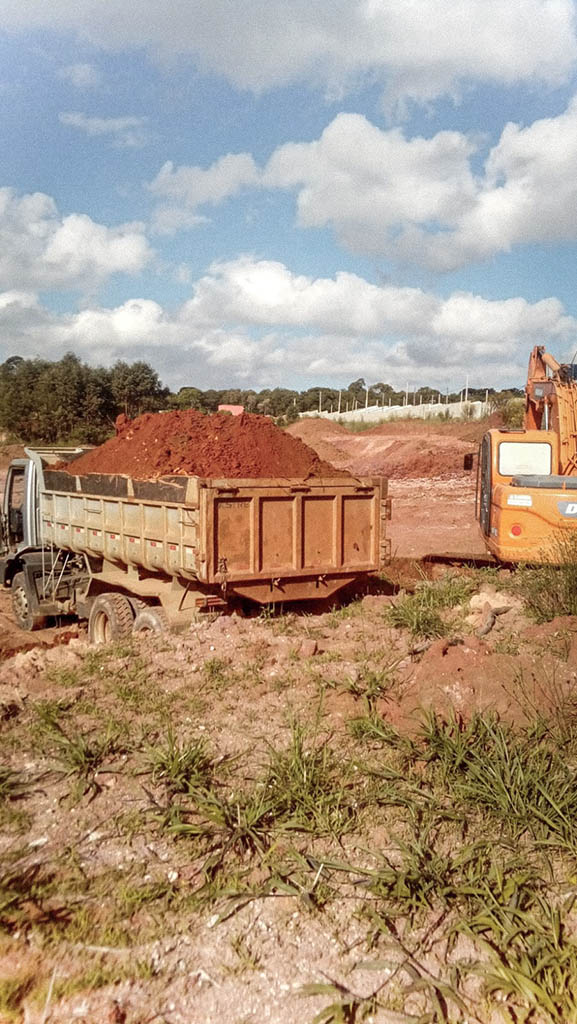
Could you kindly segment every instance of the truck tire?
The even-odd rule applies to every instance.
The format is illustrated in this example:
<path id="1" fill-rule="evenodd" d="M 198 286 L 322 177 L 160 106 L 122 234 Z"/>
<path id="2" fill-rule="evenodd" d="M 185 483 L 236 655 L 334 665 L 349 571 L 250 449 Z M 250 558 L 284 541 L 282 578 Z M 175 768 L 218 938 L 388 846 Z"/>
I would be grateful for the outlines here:
<path id="1" fill-rule="evenodd" d="M 161 606 L 149 606 L 137 613 L 133 626 L 133 632 L 138 634 L 149 633 L 161 634 L 169 631 L 170 627 L 166 614 Z"/>
<path id="2" fill-rule="evenodd" d="M 88 621 L 88 633 L 90 642 L 96 644 L 113 642 L 124 638 L 131 634 L 134 620 L 133 610 L 127 597 L 119 593 L 110 592 L 98 595 L 94 601 L 91 608 Z"/>
<path id="3" fill-rule="evenodd" d="M 21 572 L 14 576 L 11 589 L 12 605 L 13 615 L 18 626 L 23 630 L 30 631 L 43 628 L 46 622 L 45 617 L 37 613 L 33 610 L 35 602 L 35 598 L 30 593 L 28 587 L 25 573 Z"/>

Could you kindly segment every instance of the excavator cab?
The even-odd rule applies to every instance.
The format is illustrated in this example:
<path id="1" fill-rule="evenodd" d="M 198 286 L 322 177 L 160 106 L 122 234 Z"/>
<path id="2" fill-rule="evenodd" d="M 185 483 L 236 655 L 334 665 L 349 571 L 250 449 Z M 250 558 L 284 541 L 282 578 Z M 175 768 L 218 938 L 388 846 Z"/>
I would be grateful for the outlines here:
<path id="1" fill-rule="evenodd" d="M 530 356 L 525 395 L 524 427 L 518 431 L 492 430 L 486 434 L 481 447 L 477 494 L 477 512 L 483 537 L 488 548 L 499 560 L 507 562 L 556 562 L 560 556 L 560 539 L 577 528 L 577 364 L 559 362 L 541 346 L 534 346 Z"/>
<path id="2" fill-rule="evenodd" d="M 558 459 L 558 440 L 555 432 L 540 430 L 494 430 L 485 433 L 480 449 L 477 485 L 476 511 L 485 543 L 492 554 L 502 561 L 539 560 L 537 554 L 542 545 L 544 524 L 532 495 L 537 481 L 541 481 L 549 488 L 554 481 L 553 471 Z"/>

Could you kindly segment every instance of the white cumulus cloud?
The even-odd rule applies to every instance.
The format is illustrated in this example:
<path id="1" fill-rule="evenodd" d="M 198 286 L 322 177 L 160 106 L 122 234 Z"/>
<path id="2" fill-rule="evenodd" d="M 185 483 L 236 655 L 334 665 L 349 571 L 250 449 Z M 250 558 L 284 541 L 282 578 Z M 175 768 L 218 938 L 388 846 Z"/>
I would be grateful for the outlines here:
<path id="1" fill-rule="evenodd" d="M 154 214 L 152 226 L 159 234 L 171 234 L 178 230 L 192 227 L 207 218 L 196 213 L 197 207 L 205 205 L 215 205 L 242 192 L 245 188 L 258 186 L 260 173 L 251 155 L 246 153 L 226 154 L 206 169 L 196 166 L 183 166 L 175 168 L 171 160 L 165 163 L 156 177 L 148 186 L 151 192 L 160 198 L 160 202 Z"/>
<path id="2" fill-rule="evenodd" d="M 260 187 L 292 189 L 296 195 L 298 224 L 305 228 L 331 227 L 339 241 L 352 251 L 386 257 L 394 261 L 419 264 L 439 271 L 451 270 L 510 250 L 516 245 L 577 240 L 577 97 L 561 115 L 538 120 L 525 127 L 512 123 L 506 125 L 497 144 L 490 149 L 480 173 L 473 173 L 472 160 L 483 143 L 456 131 L 441 131 L 429 138 L 408 138 L 400 128 L 382 130 L 359 114 L 339 114 L 315 141 L 304 143 L 288 143 L 276 149 L 260 176 Z"/>
<path id="3" fill-rule="evenodd" d="M 419 289 L 377 286 L 353 274 L 343 273 L 333 278 L 313 278 L 293 273 L 284 264 L 245 258 L 213 265 L 193 286 L 191 299 L 173 312 L 148 299 L 134 298 L 115 308 L 91 307 L 75 313 L 57 314 L 46 309 L 32 292 L 17 288 L 0 295 L 0 334 L 3 360 L 14 353 L 57 358 L 70 348 L 92 363 L 109 363 L 117 358 L 150 360 L 170 386 L 284 386 L 308 387 L 312 382 L 341 385 L 362 375 L 369 381 L 385 380 L 400 386 L 410 380 L 441 387 L 461 385 L 467 375 L 486 385 L 523 382 L 529 349 L 546 336 L 558 357 L 567 358 L 575 344 L 577 321 L 566 314 L 560 301 L 552 297 L 532 304 L 519 297 L 494 302 L 465 291 L 443 298 Z"/>
<path id="4" fill-rule="evenodd" d="M 275 150 L 264 168 L 259 168 L 249 153 L 227 154 L 207 168 L 166 164 L 148 187 L 159 202 L 152 221 L 154 230 L 167 234 L 196 225 L 202 218 L 198 207 L 217 204 L 250 189 L 287 189 L 295 193 L 298 225 L 306 229 L 330 227 L 341 244 L 352 251 L 447 272 L 523 245 L 577 240 L 577 96 L 559 116 L 540 119 L 526 126 L 507 123 L 497 143 L 489 149 L 479 170 L 473 171 L 473 159 L 478 161 L 484 141 L 456 131 L 440 131 L 430 137 L 408 137 L 401 128 L 380 129 L 361 114 L 341 113 L 327 126 L 318 139 L 306 143 L 289 142 Z"/>
<path id="5" fill-rule="evenodd" d="M 412 243 L 423 244 L 423 260 L 433 267 L 450 268 L 503 251 L 507 251 L 519 244 L 558 242 L 577 239 L 577 179 L 575 173 L 577 162 L 577 98 L 573 98 L 566 111 L 556 117 L 541 119 L 525 127 L 512 123 L 506 126 L 497 145 L 491 149 L 486 162 L 484 175 L 478 182 L 473 202 L 457 218 L 444 220 L 445 234 L 434 235 L 425 229 Z"/>
<path id="6" fill-rule="evenodd" d="M 64 125 L 84 132 L 91 137 L 109 136 L 115 146 L 122 148 L 141 148 L 149 143 L 151 136 L 147 117 L 126 116 L 122 117 L 90 117 L 80 112 L 64 112 L 59 115 L 59 120 Z"/>
<path id="7" fill-rule="evenodd" d="M 306 227 L 331 226 L 345 246 L 357 251 L 394 255 L 398 250 L 399 229 L 408 225 L 453 222 L 468 209 L 474 200 L 478 187 L 470 168 L 470 159 L 475 147 L 463 134 L 452 131 L 441 131 L 430 139 L 418 138 L 407 139 L 400 129 L 381 130 L 360 114 L 339 114 L 317 140 L 309 143 L 289 143 L 279 148 L 272 156 L 264 172 L 263 184 L 271 187 L 296 188 L 299 225 Z"/>
<path id="8" fill-rule="evenodd" d="M 151 259 L 152 253 L 140 224 L 128 224 L 110 227 L 97 223 L 85 214 L 74 213 L 64 216 L 60 214 L 53 199 L 44 193 L 19 195 L 11 188 L 0 188 L 0 287 L 4 289 L 41 290 L 52 288 L 75 288 L 91 290 L 111 275 L 117 273 L 138 274 Z"/>
<path id="9" fill-rule="evenodd" d="M 444 4 L 436 0 L 331 0 L 246 0 L 243 4 L 222 0 L 202 0 L 194 5 L 183 0 L 171 4 L 169 17 L 161 0 L 110 0 L 105 4 L 84 0 L 4 0 L 2 7 L 3 29 L 47 28 L 64 32 L 74 31 L 96 45 L 114 50 L 143 47 L 165 59 L 181 54 L 193 57 L 200 69 L 222 74 L 238 86 L 259 91 L 306 78 L 335 94 L 355 86 L 363 75 L 383 82 L 389 107 L 410 98 L 421 102 L 456 92 L 463 81 L 477 80 L 500 83 L 541 82 L 556 84 L 568 80 L 576 58 L 574 7 L 571 0 L 462 0 Z"/>

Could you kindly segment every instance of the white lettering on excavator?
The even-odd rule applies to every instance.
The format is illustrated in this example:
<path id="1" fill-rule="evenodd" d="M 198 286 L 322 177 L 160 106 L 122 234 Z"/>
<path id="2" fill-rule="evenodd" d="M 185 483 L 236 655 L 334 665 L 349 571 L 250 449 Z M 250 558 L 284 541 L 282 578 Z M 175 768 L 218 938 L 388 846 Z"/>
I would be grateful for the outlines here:
<path id="1" fill-rule="evenodd" d="M 563 516 L 570 517 L 577 517 L 577 502 L 558 502 L 559 511 Z"/>

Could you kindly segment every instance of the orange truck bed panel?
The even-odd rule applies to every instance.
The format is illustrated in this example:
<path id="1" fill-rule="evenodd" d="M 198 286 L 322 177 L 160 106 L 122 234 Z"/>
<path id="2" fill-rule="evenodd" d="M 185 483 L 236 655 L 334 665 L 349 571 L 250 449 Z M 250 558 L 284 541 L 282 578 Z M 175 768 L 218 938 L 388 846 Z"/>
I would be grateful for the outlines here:
<path id="1" fill-rule="evenodd" d="M 121 477 L 75 477 L 47 472 L 40 500 L 43 542 L 112 562 L 228 588 L 263 601 L 273 590 L 297 596 L 298 582 L 323 586 L 330 592 L 358 576 L 379 571 L 387 557 L 385 521 L 390 515 L 386 480 L 340 477 L 330 480 L 311 478 L 304 480 L 216 480 L 188 477 L 142 483 Z"/>

